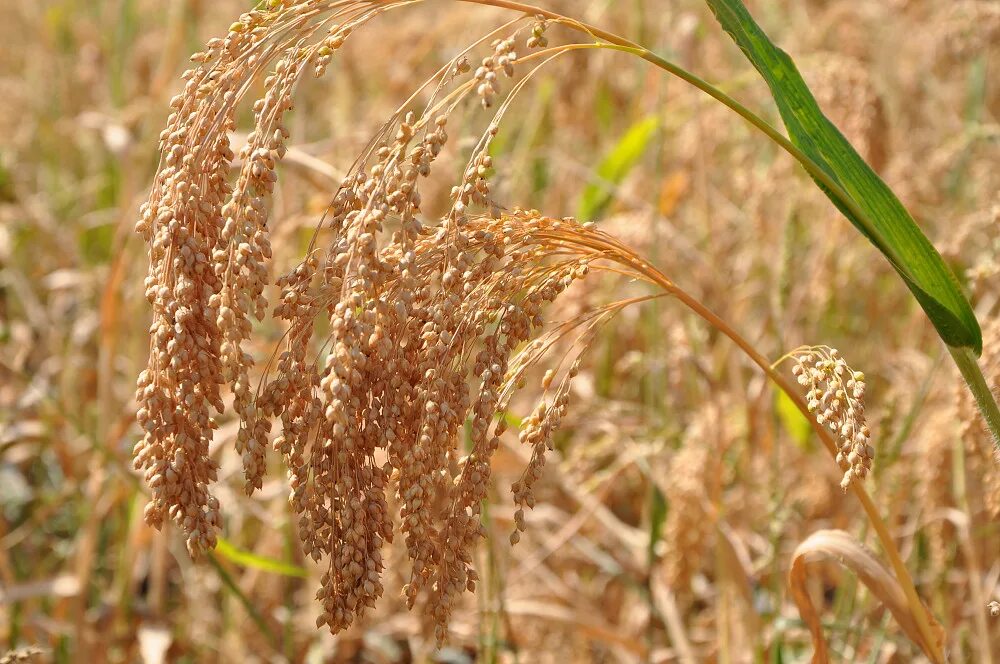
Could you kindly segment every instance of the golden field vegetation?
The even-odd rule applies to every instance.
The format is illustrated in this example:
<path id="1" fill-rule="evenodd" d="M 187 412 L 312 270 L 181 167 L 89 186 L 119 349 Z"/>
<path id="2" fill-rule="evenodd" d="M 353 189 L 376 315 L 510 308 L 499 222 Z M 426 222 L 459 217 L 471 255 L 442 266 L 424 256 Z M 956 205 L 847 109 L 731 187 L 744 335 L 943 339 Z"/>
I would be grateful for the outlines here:
<path id="1" fill-rule="evenodd" d="M 0 31 L 0 662 L 821 662 L 1000 661 L 1000 461 L 974 401 L 930 322 L 886 261 L 844 218 L 789 155 L 727 108 L 613 40 L 621 34 L 703 77 L 780 127 L 771 94 L 701 0 L 544 1 L 540 7 L 606 29 L 599 49 L 580 23 L 469 2 L 263 2 L 184 0 L 46 0 L 5 5 Z M 982 326 L 986 384 L 1000 384 L 1000 6 L 988 0 L 755 1 L 749 10 L 795 61 L 827 115 L 897 194 L 958 276 Z"/>

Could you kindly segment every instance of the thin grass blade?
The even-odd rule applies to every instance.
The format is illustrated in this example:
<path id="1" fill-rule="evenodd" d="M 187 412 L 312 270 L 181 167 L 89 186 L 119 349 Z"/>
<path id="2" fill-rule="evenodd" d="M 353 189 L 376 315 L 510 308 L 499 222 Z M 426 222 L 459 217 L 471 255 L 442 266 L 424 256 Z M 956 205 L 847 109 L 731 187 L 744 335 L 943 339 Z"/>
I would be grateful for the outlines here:
<path id="1" fill-rule="evenodd" d="M 304 578 L 308 575 L 305 569 L 296 565 L 256 554 L 240 549 L 224 538 L 218 537 L 215 551 L 221 556 L 238 565 L 276 574 L 297 578 Z"/>
<path id="2" fill-rule="evenodd" d="M 603 159 L 597 169 L 597 181 L 588 185 L 583 192 L 578 206 L 577 217 L 582 220 L 589 221 L 601 216 L 612 200 L 613 188 L 621 183 L 641 157 L 649 145 L 660 123 L 658 117 L 649 116 L 634 123 Z"/>

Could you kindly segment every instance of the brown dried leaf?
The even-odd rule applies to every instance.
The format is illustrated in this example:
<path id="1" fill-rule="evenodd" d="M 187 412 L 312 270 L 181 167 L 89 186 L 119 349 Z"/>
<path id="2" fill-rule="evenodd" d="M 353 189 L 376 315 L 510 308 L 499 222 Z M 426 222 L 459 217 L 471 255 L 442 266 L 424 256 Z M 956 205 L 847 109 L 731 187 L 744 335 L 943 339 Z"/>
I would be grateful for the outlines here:
<path id="1" fill-rule="evenodd" d="M 924 641 L 909 608 L 904 591 L 895 578 L 875 557 L 871 552 L 849 534 L 840 530 L 822 530 L 814 533 L 799 545 L 793 554 L 789 578 L 790 590 L 803 620 L 810 630 L 815 651 L 812 660 L 813 664 L 824 664 L 829 662 L 829 656 L 818 613 L 812 602 L 807 589 L 808 574 L 807 563 L 833 559 L 855 573 L 859 579 L 890 611 L 909 639 L 915 643 L 930 657 L 928 645 Z M 933 630 L 939 650 L 943 646 L 944 634 L 940 625 L 931 617 Z"/>

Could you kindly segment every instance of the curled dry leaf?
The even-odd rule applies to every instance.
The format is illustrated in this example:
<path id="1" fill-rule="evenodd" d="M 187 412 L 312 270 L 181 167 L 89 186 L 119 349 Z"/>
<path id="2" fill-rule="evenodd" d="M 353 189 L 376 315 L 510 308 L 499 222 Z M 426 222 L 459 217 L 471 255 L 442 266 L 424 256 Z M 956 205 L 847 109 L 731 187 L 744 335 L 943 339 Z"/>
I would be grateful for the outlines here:
<path id="1" fill-rule="evenodd" d="M 849 534 L 840 530 L 820 530 L 811 535 L 797 547 L 793 554 L 789 577 L 790 590 L 801 617 L 809 628 L 814 646 L 813 664 L 829 663 L 828 648 L 823 634 L 818 612 L 809 595 L 807 587 L 809 563 L 832 559 L 854 572 L 858 578 L 892 614 L 907 636 L 930 656 L 928 644 L 924 641 L 909 607 L 903 590 L 896 579 L 875 557 L 871 552 Z M 944 633 L 940 625 L 930 617 L 938 651 L 943 647 Z"/>

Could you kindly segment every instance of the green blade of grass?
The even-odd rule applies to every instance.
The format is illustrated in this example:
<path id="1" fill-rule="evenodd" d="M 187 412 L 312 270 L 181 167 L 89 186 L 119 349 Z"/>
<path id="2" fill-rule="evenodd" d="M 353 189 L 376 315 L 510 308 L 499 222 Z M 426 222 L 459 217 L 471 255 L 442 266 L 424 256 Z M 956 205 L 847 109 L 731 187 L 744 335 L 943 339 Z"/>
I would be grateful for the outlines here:
<path id="1" fill-rule="evenodd" d="M 288 563 L 252 553 L 238 548 L 222 537 L 217 537 L 216 553 L 240 566 L 253 568 L 272 573 L 298 578 L 304 578 L 308 575 L 304 568 Z"/>
<path id="2" fill-rule="evenodd" d="M 659 125 L 659 117 L 649 116 L 633 124 L 602 160 L 597 169 L 596 180 L 585 188 L 581 196 L 576 217 L 584 221 L 590 221 L 602 215 L 611 201 L 614 186 L 620 184 L 645 151 Z"/>
<path id="3" fill-rule="evenodd" d="M 780 421 L 792 438 L 797 447 L 808 452 L 813 448 L 812 439 L 812 428 L 809 422 L 796 406 L 790 397 L 782 391 L 777 390 L 774 397 L 774 407 Z"/>
<path id="4" fill-rule="evenodd" d="M 207 559 L 208 563 L 213 567 L 223 584 L 237 599 L 247 612 L 251 619 L 264 635 L 274 650 L 279 650 L 279 642 L 277 636 L 253 602 L 239 587 L 236 582 L 214 555 L 208 554 Z"/>
<path id="5" fill-rule="evenodd" d="M 982 338 L 979 324 L 954 275 L 892 191 L 866 163 L 834 125 L 825 117 L 790 57 L 773 43 L 756 23 L 740 0 L 706 0 L 723 29 L 730 35 L 768 84 L 792 143 L 810 158 L 841 190 L 835 191 L 816 179 L 817 184 L 845 216 L 883 253 L 903 279 L 934 325 L 941 338 L 953 348 L 970 348 L 978 355 L 982 350 Z"/>

